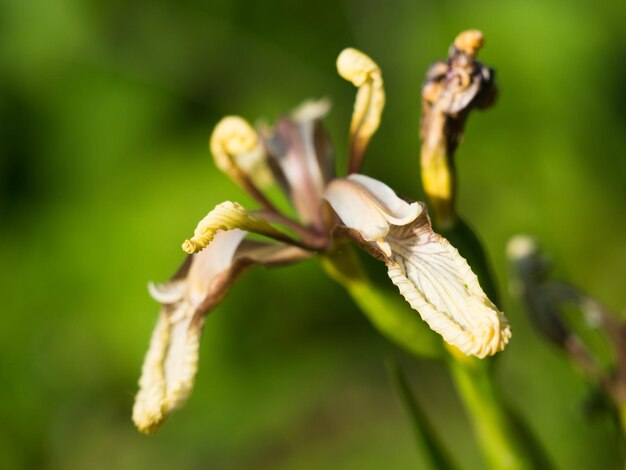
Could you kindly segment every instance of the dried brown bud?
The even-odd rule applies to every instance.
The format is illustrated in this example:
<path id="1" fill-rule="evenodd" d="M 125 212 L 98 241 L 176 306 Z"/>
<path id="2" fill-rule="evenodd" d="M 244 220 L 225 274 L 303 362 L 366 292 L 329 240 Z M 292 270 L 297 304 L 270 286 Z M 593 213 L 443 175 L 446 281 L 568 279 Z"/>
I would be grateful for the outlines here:
<path id="1" fill-rule="evenodd" d="M 454 153 L 461 139 L 466 119 L 473 108 L 483 109 L 492 105 L 497 95 L 497 90 L 492 69 L 475 60 L 476 54 L 484 42 L 483 33 L 477 30 L 469 30 L 459 34 L 450 48 L 447 61 L 438 61 L 429 68 L 422 89 L 422 109 L 421 132 L 422 143 L 421 156 L 422 177 L 424 189 L 428 197 L 438 224 L 443 227 L 453 225 L 456 220 L 455 202 L 456 178 L 454 171 Z"/>

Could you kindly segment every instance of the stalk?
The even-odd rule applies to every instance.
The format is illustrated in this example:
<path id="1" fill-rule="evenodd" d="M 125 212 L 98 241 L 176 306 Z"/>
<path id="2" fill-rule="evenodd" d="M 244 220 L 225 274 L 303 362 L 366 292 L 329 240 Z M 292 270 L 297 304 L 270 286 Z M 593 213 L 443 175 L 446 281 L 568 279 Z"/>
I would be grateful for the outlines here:
<path id="1" fill-rule="evenodd" d="M 509 470 L 549 468 L 545 455 L 534 439 L 511 414 L 497 391 L 487 367 L 489 362 L 467 357 L 451 347 L 446 351 L 441 340 L 397 293 L 392 293 L 371 282 L 353 248 L 346 243 L 322 258 L 322 265 L 328 275 L 344 287 L 373 325 L 386 337 L 419 358 L 443 358 L 449 368 L 453 381 L 475 431 L 478 444 L 491 468 L 498 470 L 505 469 Z"/>

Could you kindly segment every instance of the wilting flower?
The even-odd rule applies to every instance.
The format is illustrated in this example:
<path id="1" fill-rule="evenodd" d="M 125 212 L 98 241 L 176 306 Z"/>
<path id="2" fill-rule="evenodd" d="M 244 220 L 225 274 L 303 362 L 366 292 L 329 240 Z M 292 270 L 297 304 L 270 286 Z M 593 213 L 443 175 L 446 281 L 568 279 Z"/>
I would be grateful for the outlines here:
<path id="1" fill-rule="evenodd" d="M 492 105 L 497 95 L 497 90 L 493 70 L 476 60 L 477 53 L 483 45 L 484 40 L 482 32 L 475 30 L 468 30 L 459 34 L 450 48 L 447 61 L 437 61 L 428 70 L 425 82 L 422 88 L 421 157 L 422 180 L 425 192 L 440 227 L 448 227 L 453 225 L 457 216 L 455 207 L 456 191 L 456 178 L 454 162 L 454 154 L 461 140 L 466 120 L 472 108 L 483 109 Z"/>
<path id="2" fill-rule="evenodd" d="M 332 147 L 321 121 L 330 108 L 326 101 L 308 102 L 278 121 L 274 129 L 261 129 L 258 134 L 244 119 L 228 116 L 218 123 L 211 137 L 210 146 L 217 166 L 258 201 L 262 210 L 249 211 L 236 202 L 220 203 L 200 221 L 192 237 L 182 244 L 189 256 L 174 277 L 164 284 L 151 285 L 150 293 L 163 305 L 145 362 L 132 418 L 141 431 L 152 433 L 170 412 L 185 402 L 191 391 L 197 367 L 199 342 L 205 318 L 219 303 L 240 274 L 254 265 L 276 266 L 289 264 L 319 255 L 325 256 L 350 239 L 355 241 L 369 253 L 386 264 L 389 276 L 406 300 L 437 333 L 464 353 L 482 358 L 502 350 L 511 336 L 508 322 L 484 293 L 467 263 L 445 239 L 433 232 L 425 204 L 418 202 L 407 202 L 382 182 L 358 173 L 367 144 L 377 129 L 385 100 L 381 71 L 369 57 L 353 49 L 345 49 L 337 59 L 339 74 L 358 87 L 350 132 L 349 176 L 335 177 Z M 279 211 L 263 193 L 262 187 L 273 180 L 280 185 L 297 213 L 297 218 L 291 218 Z M 267 242 L 246 239 L 248 233 L 263 234 Z"/>

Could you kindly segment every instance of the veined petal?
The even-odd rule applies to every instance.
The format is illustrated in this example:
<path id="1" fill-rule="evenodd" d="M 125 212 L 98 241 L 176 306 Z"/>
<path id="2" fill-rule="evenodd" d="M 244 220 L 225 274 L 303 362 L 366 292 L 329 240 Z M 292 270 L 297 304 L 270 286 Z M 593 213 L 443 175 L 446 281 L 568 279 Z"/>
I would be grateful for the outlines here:
<path id="1" fill-rule="evenodd" d="M 283 241 L 293 242 L 289 237 L 273 227 L 263 218 L 248 211 L 239 204 L 234 202 L 226 201 L 218 205 L 201 220 L 194 232 L 194 236 L 190 239 L 184 241 L 182 247 L 184 251 L 191 254 L 196 253 L 202 250 L 211 243 L 216 234 L 219 230 L 226 231 L 238 229 L 260 234 Z"/>
<path id="2" fill-rule="evenodd" d="M 358 88 L 350 129 L 350 154 L 349 173 L 357 172 L 360 168 L 364 151 L 373 135 L 379 127 L 381 114 L 385 104 L 385 96 L 381 71 L 377 64 L 368 56 L 353 48 L 347 48 L 340 53 L 337 60 L 337 69 L 341 77 L 352 83 Z"/>
<path id="3" fill-rule="evenodd" d="M 184 404 L 191 393 L 198 365 L 199 345 L 205 318 L 224 298 L 230 287 L 245 270 L 253 265 L 278 266 L 293 263 L 312 256 L 309 252 L 290 245 L 243 240 L 247 232 L 239 230 L 217 233 L 209 248 L 190 256 L 191 262 L 187 263 L 187 269 L 166 284 L 154 286 L 152 290 L 159 299 L 167 298 L 168 302 L 163 306 L 146 355 L 133 411 L 133 420 L 140 431 L 152 434 L 170 413 Z"/>
<path id="4" fill-rule="evenodd" d="M 142 375 L 139 383 L 140 389 L 136 397 L 133 413 L 133 420 L 140 431 L 153 434 L 169 413 L 185 402 L 191 393 L 198 363 L 199 342 L 201 336 L 204 317 L 195 315 L 211 293 L 211 283 L 217 276 L 231 265 L 235 251 L 247 233 L 241 230 L 217 233 L 211 247 L 198 254 L 193 255 L 184 278 L 174 280 L 162 285 L 154 285 L 150 290 L 152 295 L 163 304 L 142 369 Z"/>
<path id="5" fill-rule="evenodd" d="M 215 127 L 210 139 L 210 149 L 217 167 L 245 189 L 249 189 L 248 178 L 260 187 L 267 186 L 272 180 L 271 173 L 267 164 L 263 147 L 256 132 L 248 122 L 239 116 L 226 116 Z"/>
<path id="6" fill-rule="evenodd" d="M 360 232 L 364 239 L 368 241 L 375 241 L 387 235 L 391 225 L 404 225 L 416 219 L 422 210 L 418 203 L 408 203 L 398 197 L 392 189 L 378 180 L 359 174 L 351 174 L 347 178 L 334 180 L 328 185 L 324 196 L 346 226 L 355 229 Z"/>
<path id="7" fill-rule="evenodd" d="M 419 312 L 423 319 L 450 344 L 454 345 L 465 354 L 483 358 L 504 349 L 511 336 L 508 320 L 487 297 L 467 262 L 447 240 L 434 232 L 424 206 L 423 214 L 411 224 L 400 227 L 393 227 L 385 240 L 388 244 L 392 253 L 387 263 L 389 277 L 412 307 Z"/>
<path id="8" fill-rule="evenodd" d="M 349 179 L 333 181 L 327 190 L 326 198 L 348 229 L 343 232 L 353 238 L 371 254 L 386 263 L 389 277 L 412 308 L 418 311 L 423 320 L 447 342 L 455 346 L 464 353 L 482 358 L 504 349 L 511 336 L 509 325 L 505 317 L 487 297 L 480 286 L 477 278 L 466 261 L 448 241 L 433 231 L 425 205 L 421 203 L 409 204 L 397 197 L 393 191 L 381 182 L 359 175 L 352 175 Z"/>

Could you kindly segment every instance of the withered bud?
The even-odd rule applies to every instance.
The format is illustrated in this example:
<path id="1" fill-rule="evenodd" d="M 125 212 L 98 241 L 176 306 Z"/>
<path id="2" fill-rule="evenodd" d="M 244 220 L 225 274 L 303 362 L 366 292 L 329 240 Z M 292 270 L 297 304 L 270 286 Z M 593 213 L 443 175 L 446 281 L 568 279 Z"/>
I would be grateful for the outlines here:
<path id="1" fill-rule="evenodd" d="M 455 207 L 456 179 L 454 168 L 454 153 L 461 139 L 465 123 L 470 111 L 475 108 L 482 109 L 489 107 L 495 102 L 497 91 L 493 70 L 476 60 L 476 55 L 484 42 L 483 33 L 477 30 L 469 30 L 459 34 L 450 48 L 447 61 L 437 61 L 428 69 L 422 89 L 421 152 L 421 161 L 423 185 L 439 227 L 453 226 L 457 218 Z"/>
<path id="2" fill-rule="evenodd" d="M 436 107 L 447 115 L 454 116 L 464 112 L 468 112 L 473 108 L 486 108 L 493 104 L 497 95 L 497 88 L 495 82 L 493 69 L 476 60 L 476 55 L 484 43 L 483 33 L 477 30 L 469 30 L 459 34 L 450 48 L 447 61 L 439 61 L 435 63 L 428 69 L 425 82 L 422 89 L 422 96 L 425 106 L 424 113 L 430 108 Z"/>

